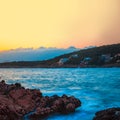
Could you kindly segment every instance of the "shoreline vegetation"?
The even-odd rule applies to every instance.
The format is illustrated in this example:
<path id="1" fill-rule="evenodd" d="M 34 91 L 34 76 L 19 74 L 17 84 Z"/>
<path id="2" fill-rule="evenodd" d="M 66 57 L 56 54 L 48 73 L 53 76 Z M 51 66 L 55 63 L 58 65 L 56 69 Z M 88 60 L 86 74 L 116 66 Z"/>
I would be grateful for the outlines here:
<path id="1" fill-rule="evenodd" d="M 120 67 L 120 43 L 118 44 L 107 45 L 103 46 L 97 47 L 86 49 L 81 50 L 76 52 L 71 53 L 62 55 L 49 60 L 39 61 L 18 61 L 10 62 L 0 63 L 0 68 L 90 68 L 103 67 L 101 68 L 110 67 Z"/>

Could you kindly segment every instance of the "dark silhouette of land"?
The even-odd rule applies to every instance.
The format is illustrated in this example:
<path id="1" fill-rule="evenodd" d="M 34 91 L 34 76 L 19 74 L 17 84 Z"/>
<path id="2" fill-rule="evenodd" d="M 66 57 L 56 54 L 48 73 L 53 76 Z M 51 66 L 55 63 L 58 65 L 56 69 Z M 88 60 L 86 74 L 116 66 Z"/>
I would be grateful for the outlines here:
<path id="1" fill-rule="evenodd" d="M 106 45 L 98 47 L 91 48 L 87 49 L 85 49 L 75 52 L 67 54 L 62 55 L 58 57 L 53 58 L 53 59 L 42 61 L 37 61 L 29 62 L 31 61 L 12 62 L 0 63 L 0 68 L 56 68 L 69 67 L 67 68 L 74 67 L 120 67 L 120 43 L 118 44 Z"/>

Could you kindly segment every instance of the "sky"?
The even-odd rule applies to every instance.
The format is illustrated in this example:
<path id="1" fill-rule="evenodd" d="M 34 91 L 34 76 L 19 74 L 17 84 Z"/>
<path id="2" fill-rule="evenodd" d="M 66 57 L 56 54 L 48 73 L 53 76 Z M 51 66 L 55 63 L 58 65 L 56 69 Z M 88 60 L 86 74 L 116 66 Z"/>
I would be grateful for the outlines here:
<path id="1" fill-rule="evenodd" d="M 1 0 L 0 3 L 0 51 L 19 48 L 39 48 L 40 46 L 49 47 L 66 48 L 70 46 L 74 46 L 78 48 L 82 48 L 86 46 L 98 46 L 106 44 L 120 43 L 120 0 Z"/>

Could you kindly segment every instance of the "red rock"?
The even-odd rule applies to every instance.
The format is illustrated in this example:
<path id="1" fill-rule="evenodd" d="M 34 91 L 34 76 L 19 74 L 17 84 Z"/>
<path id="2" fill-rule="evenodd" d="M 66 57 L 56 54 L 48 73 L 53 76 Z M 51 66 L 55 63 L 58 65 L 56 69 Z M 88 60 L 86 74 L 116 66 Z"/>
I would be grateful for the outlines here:
<path id="1" fill-rule="evenodd" d="M 13 103 L 15 102 L 11 99 L 10 99 L 3 95 L 0 95 L 0 120 L 15 120 L 20 119 L 23 115 L 23 113 L 19 110 L 22 110 L 22 107 L 21 107 L 16 104 Z"/>
<path id="2" fill-rule="evenodd" d="M 81 104 L 81 102 L 77 99 L 73 97 L 69 97 L 65 95 L 64 95 L 61 97 L 55 95 L 51 97 L 45 96 L 47 97 L 43 97 L 41 92 L 39 90 L 33 89 L 35 90 L 27 89 L 26 89 L 23 87 L 18 83 L 9 85 L 4 82 L 6 81 L 1 81 L 0 84 L 0 120 L 21 120 L 24 116 L 26 114 L 32 111 L 34 111 L 33 114 L 32 114 L 29 116 L 31 120 L 34 120 L 41 119 L 50 115 L 51 114 L 58 113 L 67 114 L 75 111 L 75 108 L 79 107 Z"/>
<path id="3" fill-rule="evenodd" d="M 19 89 L 15 90 L 11 90 L 9 93 L 9 96 L 13 98 L 12 99 L 16 100 L 15 101 L 21 98 L 27 94 L 27 91 L 24 89 Z"/>
<path id="4" fill-rule="evenodd" d="M 75 105 L 71 103 L 69 103 L 68 105 L 67 103 L 66 110 L 68 113 L 73 112 L 75 112 Z"/>
<path id="5" fill-rule="evenodd" d="M 110 109 L 103 110 L 96 113 L 94 118 L 92 119 L 95 120 L 120 120 L 120 108 L 108 108 Z"/>

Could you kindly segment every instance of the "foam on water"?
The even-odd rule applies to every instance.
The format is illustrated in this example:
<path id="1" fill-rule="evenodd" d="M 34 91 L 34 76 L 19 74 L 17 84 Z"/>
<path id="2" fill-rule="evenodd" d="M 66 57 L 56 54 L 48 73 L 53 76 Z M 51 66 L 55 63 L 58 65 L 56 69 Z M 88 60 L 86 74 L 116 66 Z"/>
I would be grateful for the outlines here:
<path id="1" fill-rule="evenodd" d="M 63 69 L 64 68 L 60 69 L 0 69 L 0 76 L 9 84 L 18 82 L 22 84 L 25 87 L 35 89 L 33 88 L 39 89 L 42 91 L 43 95 L 48 95 L 50 96 L 54 94 L 63 95 L 61 94 L 73 95 L 78 98 L 82 101 L 82 106 L 75 111 L 77 112 L 67 115 L 54 115 L 50 116 L 47 120 L 92 120 L 93 117 L 96 111 L 112 107 L 120 107 L 120 68 L 83 68 L 85 69 L 77 68 L 69 68 Z"/>

